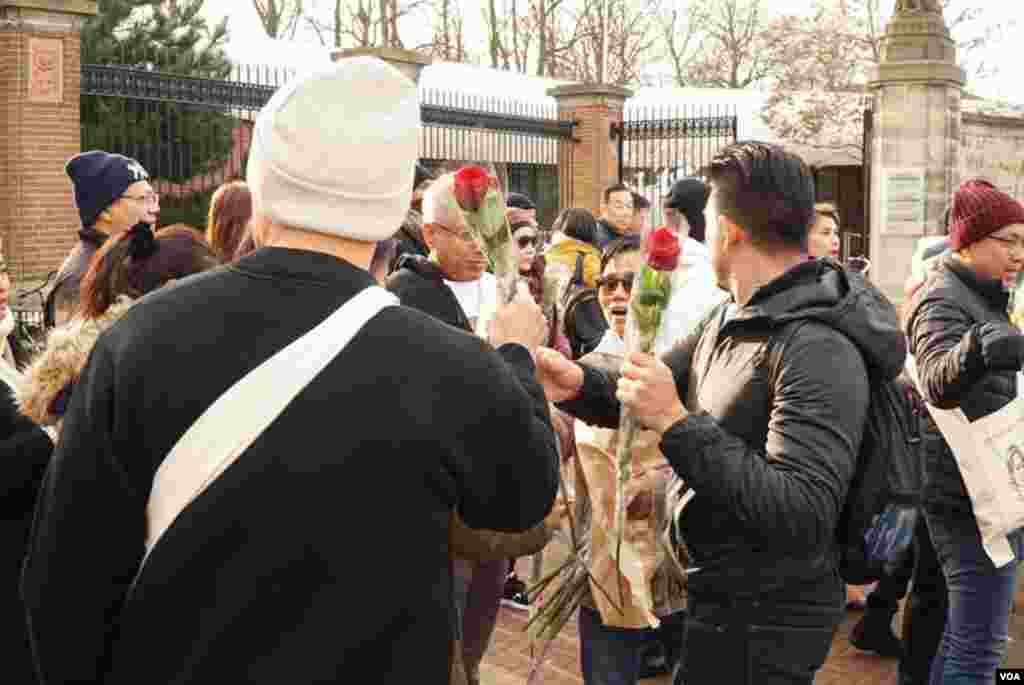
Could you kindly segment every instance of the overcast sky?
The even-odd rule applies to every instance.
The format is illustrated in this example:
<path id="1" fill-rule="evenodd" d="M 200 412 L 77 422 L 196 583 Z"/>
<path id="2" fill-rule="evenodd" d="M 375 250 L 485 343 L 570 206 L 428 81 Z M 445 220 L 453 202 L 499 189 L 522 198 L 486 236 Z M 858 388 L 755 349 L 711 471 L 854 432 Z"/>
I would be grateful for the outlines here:
<path id="1" fill-rule="evenodd" d="M 1017 0 L 990 1 L 962 0 L 961 4 L 984 5 L 986 22 L 1000 26 L 1003 30 L 1003 39 L 985 48 L 983 56 L 986 61 L 999 66 L 999 71 L 995 76 L 969 83 L 969 90 L 982 96 L 1005 99 L 1024 104 L 1024 80 L 1019 73 L 1020 46 L 1024 44 L 1024 2 Z M 212 18 L 229 17 L 230 42 L 229 53 L 236 61 L 247 63 L 267 63 L 294 66 L 306 66 L 316 64 L 323 58 L 324 50 L 312 35 L 305 36 L 283 55 L 277 48 L 272 56 L 268 55 L 263 32 L 251 0 L 206 0 L 205 13 Z M 429 29 L 421 18 L 399 28 L 408 45 L 429 39 Z M 478 0 L 464 0 L 468 33 L 480 35 L 483 31 L 482 13 L 468 9 L 482 7 Z M 800 11 L 810 4 L 805 0 L 766 0 L 766 4 L 773 12 Z M 893 0 L 882 0 L 888 3 L 891 10 Z M 327 0 L 313 0 L 323 5 Z"/>

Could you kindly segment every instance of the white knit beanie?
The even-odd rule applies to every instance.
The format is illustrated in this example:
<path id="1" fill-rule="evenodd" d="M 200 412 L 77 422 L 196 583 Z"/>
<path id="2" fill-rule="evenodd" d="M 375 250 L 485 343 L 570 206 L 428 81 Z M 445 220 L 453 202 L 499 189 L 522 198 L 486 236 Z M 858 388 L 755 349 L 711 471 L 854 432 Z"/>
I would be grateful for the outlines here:
<path id="1" fill-rule="evenodd" d="M 396 232 L 409 210 L 415 164 L 418 154 L 420 115 L 417 88 L 412 81 L 381 60 L 370 56 L 342 59 L 328 68 L 298 78 L 279 89 L 265 106 L 256 120 L 247 169 L 247 180 L 254 199 L 254 211 L 282 225 L 369 242 L 387 239 Z"/>

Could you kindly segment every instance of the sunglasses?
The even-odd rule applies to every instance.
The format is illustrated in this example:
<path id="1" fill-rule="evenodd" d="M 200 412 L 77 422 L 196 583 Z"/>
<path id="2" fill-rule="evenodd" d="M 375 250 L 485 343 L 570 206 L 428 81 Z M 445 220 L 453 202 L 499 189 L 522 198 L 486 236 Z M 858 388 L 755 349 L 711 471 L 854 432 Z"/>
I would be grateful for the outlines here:
<path id="1" fill-rule="evenodd" d="M 535 235 L 531 236 L 524 235 L 516 239 L 517 244 L 520 249 L 524 249 L 530 246 L 536 246 L 539 237 Z"/>
<path id="2" fill-rule="evenodd" d="M 635 272 L 625 272 L 621 275 L 615 274 L 600 277 L 597 281 L 597 287 L 608 293 L 614 293 L 620 285 L 624 288 L 627 294 L 631 292 L 635 275 Z"/>
<path id="3" fill-rule="evenodd" d="M 847 269 L 855 273 L 859 273 L 863 274 L 867 273 L 870 267 L 870 262 L 867 258 L 860 256 L 853 257 L 849 257 L 846 262 Z"/>

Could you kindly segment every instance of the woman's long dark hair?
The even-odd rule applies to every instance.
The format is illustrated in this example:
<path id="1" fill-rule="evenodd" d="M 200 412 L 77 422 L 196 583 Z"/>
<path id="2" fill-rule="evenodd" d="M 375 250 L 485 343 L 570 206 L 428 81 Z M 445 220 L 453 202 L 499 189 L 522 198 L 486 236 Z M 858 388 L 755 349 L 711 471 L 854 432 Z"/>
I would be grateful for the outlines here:
<path id="1" fill-rule="evenodd" d="M 108 240 L 94 256 L 82 283 L 79 314 L 86 319 L 94 319 L 104 314 L 121 295 L 138 298 L 174 280 L 216 267 L 221 263 L 199 231 L 182 224 L 177 224 L 161 229 L 154 234 L 147 224 L 139 224 L 128 231 Z"/>

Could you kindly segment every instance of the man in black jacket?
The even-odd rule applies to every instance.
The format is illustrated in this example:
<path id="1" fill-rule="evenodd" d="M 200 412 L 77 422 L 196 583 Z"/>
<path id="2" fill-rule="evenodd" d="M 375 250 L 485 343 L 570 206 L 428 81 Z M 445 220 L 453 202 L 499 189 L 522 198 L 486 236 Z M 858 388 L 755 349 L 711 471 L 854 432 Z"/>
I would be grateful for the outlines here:
<path id="1" fill-rule="evenodd" d="M 906 351 L 894 309 L 871 285 L 827 262 L 807 259 L 806 247 L 814 200 L 813 179 L 804 162 L 779 148 L 759 143 L 740 143 L 724 150 L 711 164 L 712 193 L 707 213 L 715 273 L 732 297 L 710 314 L 700 332 L 677 344 L 662 360 L 635 354 L 623 366 L 622 377 L 557 359 L 544 350 L 538 364 L 549 399 L 565 401 L 560 406 L 585 421 L 613 427 L 618 422 L 620 401 L 647 427 L 662 433 L 661 450 L 695 495 L 679 512 L 679 532 L 692 557 L 683 680 L 689 685 L 725 682 L 764 685 L 810 685 L 825 659 L 843 612 L 844 590 L 836 569 L 835 527 L 854 472 L 868 407 L 869 371 L 891 379 L 900 372 Z"/>
<path id="2" fill-rule="evenodd" d="M 598 220 L 595 235 L 595 244 L 601 251 L 613 241 L 630 232 L 630 228 L 634 217 L 634 192 L 627 186 L 620 183 L 607 188 L 603 194 L 603 200 L 601 208 L 601 216 Z"/>
<path id="3" fill-rule="evenodd" d="M 407 209 L 420 125 L 416 85 L 379 59 L 357 56 L 296 80 L 275 92 L 255 123 L 247 176 L 255 199 L 254 230 L 261 248 L 232 265 L 175 283 L 138 303 L 98 340 L 71 398 L 60 442 L 45 480 L 22 584 L 38 668 L 46 685 L 69 683 L 209 683 L 448 683 L 451 658 L 449 518 L 455 508 L 469 527 L 518 532 L 535 526 L 550 511 L 558 481 L 555 441 L 543 392 L 534 379 L 533 349 L 547 331 L 541 310 L 525 297 L 498 311 L 492 331 L 492 346 L 406 307 L 388 306 L 371 319 L 247 449 L 173 520 L 142 566 L 151 484 L 166 455 L 205 410 L 236 382 L 374 283 L 367 270 L 376 241 L 390 237 Z"/>

